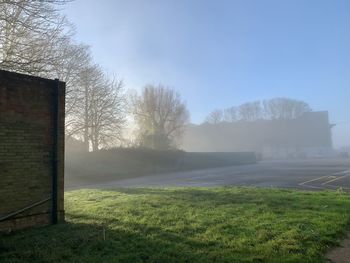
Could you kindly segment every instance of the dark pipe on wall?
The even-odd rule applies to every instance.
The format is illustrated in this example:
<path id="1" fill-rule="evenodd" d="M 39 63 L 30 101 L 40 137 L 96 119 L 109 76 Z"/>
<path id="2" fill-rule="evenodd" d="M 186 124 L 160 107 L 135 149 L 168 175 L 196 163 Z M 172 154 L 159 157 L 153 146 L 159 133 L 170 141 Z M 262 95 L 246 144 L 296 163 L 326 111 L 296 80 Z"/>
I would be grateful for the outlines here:
<path id="1" fill-rule="evenodd" d="M 57 180 L 58 170 L 58 132 L 59 118 L 58 114 L 59 108 L 59 99 L 58 95 L 59 89 L 59 80 L 55 78 L 55 84 L 53 88 L 53 137 L 52 166 L 53 170 L 52 171 L 52 224 L 57 224 L 58 219 L 57 204 L 58 200 L 57 191 L 58 184 Z"/>

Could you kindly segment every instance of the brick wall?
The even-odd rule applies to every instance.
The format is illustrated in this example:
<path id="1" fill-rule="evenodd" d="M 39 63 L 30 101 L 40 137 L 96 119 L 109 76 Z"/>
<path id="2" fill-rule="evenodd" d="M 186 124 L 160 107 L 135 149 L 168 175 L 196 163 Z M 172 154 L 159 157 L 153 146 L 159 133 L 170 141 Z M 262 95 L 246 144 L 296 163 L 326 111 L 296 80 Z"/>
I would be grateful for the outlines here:
<path id="1" fill-rule="evenodd" d="M 57 130 L 57 153 L 58 197 L 57 208 L 59 221 L 64 220 L 64 112 L 65 83 L 61 82 L 4 71 L 0 71 L 0 218 L 48 198 L 52 197 L 52 191 L 53 175 L 55 167 L 54 156 L 55 149 L 54 130 Z M 0 231 L 47 224 L 52 223 L 52 198 L 37 206 L 4 220 L 0 220 Z M 55 108 L 58 110 L 58 117 L 55 122 L 54 115 Z"/>

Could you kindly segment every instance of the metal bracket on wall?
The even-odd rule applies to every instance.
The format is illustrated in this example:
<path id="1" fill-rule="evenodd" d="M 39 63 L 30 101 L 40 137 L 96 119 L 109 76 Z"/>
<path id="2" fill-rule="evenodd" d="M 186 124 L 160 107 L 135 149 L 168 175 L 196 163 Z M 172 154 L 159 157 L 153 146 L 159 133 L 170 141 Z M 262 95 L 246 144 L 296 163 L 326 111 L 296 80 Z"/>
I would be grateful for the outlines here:
<path id="1" fill-rule="evenodd" d="M 4 221 L 16 215 L 26 211 L 42 204 L 52 199 L 51 198 L 50 196 L 49 198 L 47 198 L 38 202 L 37 202 L 25 207 L 18 210 L 10 213 L 4 216 L 1 216 L 0 218 L 0 222 L 3 221 Z"/>

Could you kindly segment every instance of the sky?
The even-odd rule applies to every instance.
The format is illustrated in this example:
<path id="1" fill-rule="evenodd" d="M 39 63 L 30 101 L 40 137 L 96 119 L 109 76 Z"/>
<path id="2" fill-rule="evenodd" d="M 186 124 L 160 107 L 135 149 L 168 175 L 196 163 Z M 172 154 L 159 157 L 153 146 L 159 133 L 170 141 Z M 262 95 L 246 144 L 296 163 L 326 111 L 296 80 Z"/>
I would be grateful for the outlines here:
<path id="1" fill-rule="evenodd" d="M 76 27 L 76 40 L 90 45 L 95 61 L 111 74 L 115 74 L 124 80 L 125 88 L 140 90 L 146 84 L 162 84 L 177 90 L 186 102 L 193 123 L 201 123 L 210 111 L 238 105 L 248 101 L 261 100 L 277 97 L 287 97 L 307 101 L 313 110 L 329 110 L 331 122 L 337 124 L 333 131 L 334 147 L 350 145 L 350 0 L 344 0 L 174 0 L 75 0 L 65 6 L 63 11 Z"/>

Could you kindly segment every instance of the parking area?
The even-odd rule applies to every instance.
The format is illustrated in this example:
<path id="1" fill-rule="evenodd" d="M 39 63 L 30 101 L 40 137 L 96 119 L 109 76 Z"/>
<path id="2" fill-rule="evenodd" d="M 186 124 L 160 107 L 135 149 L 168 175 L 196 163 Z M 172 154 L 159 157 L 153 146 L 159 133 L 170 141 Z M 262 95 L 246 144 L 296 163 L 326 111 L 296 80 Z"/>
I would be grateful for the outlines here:
<path id="1" fill-rule="evenodd" d="M 327 189 L 334 190 L 341 189 L 345 191 L 350 191 L 350 160 L 346 159 L 308 159 L 306 160 L 286 160 L 263 161 L 256 164 L 216 168 L 210 169 L 151 175 L 128 179 L 110 181 L 112 182 L 90 185 L 83 185 L 73 188 L 104 188 L 127 187 L 147 187 L 198 186 L 251 186 L 262 187 L 293 188 L 311 190 L 320 190 Z"/>
<path id="2" fill-rule="evenodd" d="M 350 170 L 346 170 L 323 176 L 299 183 L 300 186 L 309 188 L 318 189 L 337 189 L 350 190 Z"/>

